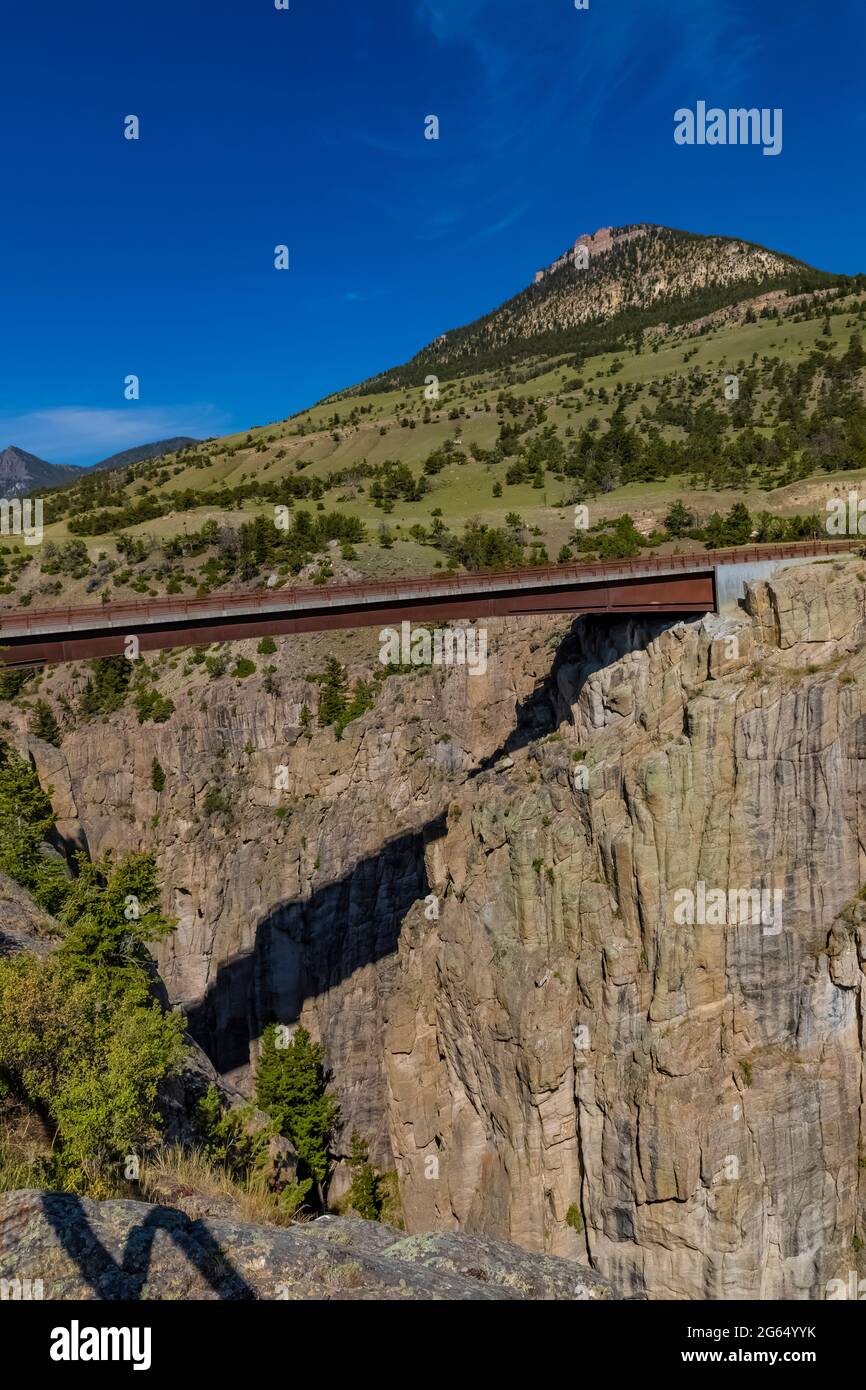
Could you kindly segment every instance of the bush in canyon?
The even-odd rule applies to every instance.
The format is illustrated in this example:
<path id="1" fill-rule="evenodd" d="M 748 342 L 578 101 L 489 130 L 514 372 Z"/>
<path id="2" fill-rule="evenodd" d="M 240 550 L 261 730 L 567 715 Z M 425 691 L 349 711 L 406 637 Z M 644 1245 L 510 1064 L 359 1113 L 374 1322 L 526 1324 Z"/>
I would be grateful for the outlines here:
<path id="1" fill-rule="evenodd" d="M 0 699 L 7 700 L 12 700 L 16 698 L 25 684 L 35 674 L 31 668 L 23 670 L 3 667 L 0 663 Z"/>
<path id="2" fill-rule="evenodd" d="M 165 1012 L 153 993 L 154 966 L 146 944 L 171 932 L 173 924 L 158 912 L 158 884 L 153 856 L 138 853 L 116 863 L 108 856 L 96 863 L 79 854 L 74 878 L 60 859 L 45 854 L 46 842 L 54 826 L 54 811 L 29 762 L 6 746 L 0 745 L 0 869 L 28 890 L 41 905 L 57 915 L 64 934 L 59 947 L 45 958 L 22 953 L 0 961 L 0 1092 L 37 1113 L 52 1130 L 51 1182 L 61 1187 L 108 1196 L 116 1187 L 123 1157 L 155 1141 L 160 1130 L 157 1095 L 160 1082 L 180 1065 L 184 1051 L 182 1018 Z"/>
<path id="3" fill-rule="evenodd" d="M 264 1160 L 271 1132 L 265 1129 L 254 1132 L 250 1129 L 249 1121 L 253 1107 L 240 1107 L 230 1110 L 225 1108 L 216 1086 L 210 1084 L 207 1093 L 196 1102 L 195 1123 L 201 1138 L 202 1151 L 208 1162 L 222 1169 L 235 1181 L 247 1182 L 254 1169 Z"/>
<path id="4" fill-rule="evenodd" d="M 81 714 L 85 716 L 105 715 L 122 708 L 131 681 L 132 664 L 126 657 L 118 655 L 98 659 L 91 663 L 91 674 L 80 697 L 79 706 Z"/>
<path id="5" fill-rule="evenodd" d="M 136 709 L 139 723 L 142 724 L 150 720 L 157 723 L 163 723 L 167 721 L 176 708 L 173 701 L 162 696 L 156 689 L 151 688 L 140 691 L 136 697 Z"/>
<path id="6" fill-rule="evenodd" d="M 316 1185 L 320 1203 L 328 1172 L 330 1143 L 339 1118 L 337 1101 L 326 1092 L 326 1083 L 324 1050 L 303 1027 L 298 1027 L 286 1046 L 277 1045 L 283 1040 L 272 1023 L 264 1030 L 261 1052 L 256 1073 L 256 1102 L 275 1122 L 279 1132 L 293 1144 L 300 1161 L 299 1176 L 312 1178 Z"/>
<path id="7" fill-rule="evenodd" d="M 66 930 L 57 954 L 72 978 L 81 979 L 94 976 L 99 979 L 106 995 L 115 996 L 142 979 L 149 979 L 153 964 L 147 944 L 162 939 L 172 932 L 175 924 L 160 913 L 158 905 L 159 887 L 153 855 L 139 851 L 116 863 L 110 854 L 98 862 L 88 860 L 84 855 L 77 855 L 77 875 L 69 886 L 59 917 Z"/>
<path id="8" fill-rule="evenodd" d="M 345 670 L 336 657 L 332 656 L 327 659 L 325 671 L 320 677 L 316 677 L 321 686 L 321 694 L 318 712 L 318 721 L 321 726 L 333 725 L 345 712 L 348 701 L 348 685 Z"/>
<path id="9" fill-rule="evenodd" d="M 275 1122 L 262 1126 L 257 1124 L 253 1105 L 226 1108 L 216 1087 L 212 1084 L 196 1104 L 195 1123 L 201 1140 L 200 1159 L 208 1165 L 212 1173 L 220 1174 L 237 1189 L 236 1195 L 244 1194 L 257 1199 L 264 1209 L 264 1220 L 290 1221 L 302 1207 L 313 1185 L 312 1177 L 287 1183 L 276 1178 L 270 1160 L 269 1147 L 271 1139 L 279 1133 Z"/>
<path id="10" fill-rule="evenodd" d="M 50 800 L 42 788 L 31 764 L 7 745 L 0 743 L 0 870 L 27 889 L 45 910 L 54 913 L 61 908 L 69 888 L 69 878 L 62 862 L 48 853 L 47 841 L 54 828 L 54 816 Z"/>
<path id="11" fill-rule="evenodd" d="M 566 1223 L 573 1229 L 579 1233 L 583 1231 L 584 1227 L 583 1219 L 579 1208 L 576 1203 L 572 1203 L 569 1207 L 566 1214 Z"/>
<path id="12" fill-rule="evenodd" d="M 60 917 L 67 930 L 58 951 L 44 959 L 20 954 L 0 963 L 0 1088 L 39 1113 L 54 1130 L 53 1184 L 102 1196 L 113 1190 L 123 1157 L 153 1142 L 159 1135 L 157 1092 L 161 1080 L 179 1065 L 184 1051 L 182 1019 L 164 1011 L 152 994 L 150 957 L 144 942 L 172 928 L 146 901 L 155 888 L 154 866 L 147 856 L 137 855 L 118 865 L 79 862 L 79 876 L 68 886 Z M 131 899 L 142 905 L 129 919 Z"/>
<path id="13" fill-rule="evenodd" d="M 374 685 L 362 679 L 358 679 L 350 695 L 345 670 L 336 657 L 329 657 L 324 674 L 310 677 L 320 683 L 322 691 L 318 711 L 319 726 L 333 726 L 338 741 L 341 737 L 348 724 L 360 717 L 374 706 L 375 700 Z"/>
<path id="14" fill-rule="evenodd" d="M 348 1165 L 352 1173 L 352 1181 L 348 1196 L 349 1206 L 363 1219 L 376 1221 L 380 1220 L 382 1202 L 379 1190 L 379 1179 L 369 1160 L 369 1149 L 366 1141 L 354 1130 L 351 1137 Z"/>
<path id="15" fill-rule="evenodd" d="M 57 954 L 44 959 L 22 954 L 0 962 L 0 1090 L 25 1103 L 48 1121 L 54 1133 L 51 1185 L 101 1196 L 113 1193 L 125 1158 L 159 1138 L 158 1087 L 165 1076 L 179 1067 L 184 1049 L 181 1018 L 162 1011 L 144 974 L 106 995 L 103 978 L 97 973 L 77 977 Z"/>

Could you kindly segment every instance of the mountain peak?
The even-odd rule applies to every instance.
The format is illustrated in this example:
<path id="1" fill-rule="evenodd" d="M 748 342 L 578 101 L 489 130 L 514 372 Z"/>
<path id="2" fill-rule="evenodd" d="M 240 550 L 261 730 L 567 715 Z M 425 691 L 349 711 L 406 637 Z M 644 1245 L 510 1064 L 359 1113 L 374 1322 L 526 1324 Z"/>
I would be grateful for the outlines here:
<path id="1" fill-rule="evenodd" d="M 612 227 L 601 227 L 595 233 L 578 236 L 573 245 L 548 267 L 536 272 L 535 283 L 539 283 L 548 274 L 552 273 L 574 259 L 582 248 L 586 250 L 590 260 L 604 256 L 623 243 L 645 235 L 652 231 L 662 231 L 666 229 L 648 224 L 640 224 L 634 226 Z"/>
<path id="2" fill-rule="evenodd" d="M 509 367 L 526 358 L 575 355 L 576 359 L 594 352 L 619 351 L 661 328 L 699 322 L 719 311 L 727 311 L 776 290 L 789 295 L 830 287 L 848 279 L 815 269 L 792 257 L 735 237 L 698 234 L 647 223 L 599 227 L 594 233 L 580 236 L 546 267 L 535 272 L 532 281 L 509 300 L 477 321 L 441 334 L 407 363 L 368 381 L 354 391 L 421 385 L 429 373 L 448 378 L 488 369 Z"/>
<path id="3" fill-rule="evenodd" d="M 69 481 L 72 476 L 78 474 L 79 470 L 70 465 L 53 465 L 12 443 L 0 452 L 0 496 L 8 497 L 21 496 L 34 489 L 57 486 Z"/>

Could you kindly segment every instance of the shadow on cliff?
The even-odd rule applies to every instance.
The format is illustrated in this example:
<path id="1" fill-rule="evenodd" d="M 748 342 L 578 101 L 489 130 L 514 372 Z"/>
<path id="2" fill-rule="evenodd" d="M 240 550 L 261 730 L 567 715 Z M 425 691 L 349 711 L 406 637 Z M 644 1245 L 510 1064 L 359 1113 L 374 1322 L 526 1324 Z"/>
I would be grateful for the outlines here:
<path id="1" fill-rule="evenodd" d="M 309 898 L 282 903 L 258 923 L 252 951 L 221 966 L 201 1003 L 189 1010 L 189 1030 L 223 1075 L 248 1065 L 251 1045 L 269 1021 L 291 1023 L 299 1019 L 305 1000 L 326 993 L 355 972 L 396 952 L 402 922 L 411 907 L 430 893 L 424 855 L 426 844 L 445 835 L 446 816 L 444 811 L 419 829 L 385 842 L 377 852 L 361 860 L 342 877 L 315 890 Z M 505 740 L 463 778 L 465 784 L 489 771 L 503 758 L 555 730 L 567 704 L 577 699 L 584 680 L 595 670 L 624 651 L 638 648 L 676 617 L 650 625 L 623 618 L 614 625 L 593 618 L 575 620 L 558 646 L 547 674 L 530 695 L 516 706 L 514 727 Z M 564 667 L 566 691 L 559 690 Z M 589 647 L 596 655 L 587 660 Z"/>
<path id="2" fill-rule="evenodd" d="M 153 1245 L 159 1231 L 165 1232 L 221 1300 L 243 1301 L 256 1300 L 258 1295 L 233 1266 L 205 1224 L 188 1218 L 177 1210 L 154 1207 L 128 1232 L 121 1262 L 117 1261 L 95 1233 L 80 1197 L 67 1193 L 44 1193 L 41 1198 L 44 1215 L 67 1254 L 75 1263 L 84 1281 L 100 1300 L 141 1301 L 149 1275 Z"/>
<path id="3" fill-rule="evenodd" d="M 489 770 L 501 759 L 556 730 L 568 714 L 569 707 L 578 701 L 585 682 L 591 675 L 629 653 L 643 648 L 663 631 L 684 620 L 675 614 L 653 619 L 644 615 L 619 614 L 613 621 L 590 614 L 576 618 L 557 646 L 548 672 L 528 697 L 516 706 L 514 728 L 497 749 L 481 760 L 477 768 L 468 774 L 468 781 Z M 685 620 L 692 620 L 695 615 L 686 615 Z"/>
<path id="4" fill-rule="evenodd" d="M 251 1044 L 269 1021 L 293 1022 L 299 1017 L 305 1000 L 326 992 L 357 971 L 395 953 L 402 923 L 411 906 L 430 892 L 424 857 L 425 845 L 445 834 L 444 812 L 417 831 L 388 840 L 376 854 L 364 858 L 340 878 L 315 890 L 309 898 L 282 903 L 258 922 L 252 951 L 221 966 L 203 1001 L 188 1012 L 189 1030 L 222 1074 L 249 1064 Z"/>

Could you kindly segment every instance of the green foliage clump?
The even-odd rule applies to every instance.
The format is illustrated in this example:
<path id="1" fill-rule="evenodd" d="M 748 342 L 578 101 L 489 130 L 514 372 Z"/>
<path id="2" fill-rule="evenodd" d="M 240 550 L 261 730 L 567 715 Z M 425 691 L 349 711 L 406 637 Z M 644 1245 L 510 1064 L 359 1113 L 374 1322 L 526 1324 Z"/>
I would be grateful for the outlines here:
<path id="1" fill-rule="evenodd" d="M 154 757 L 151 766 L 151 786 L 154 791 L 158 793 L 162 792 L 166 784 L 166 775 L 164 770 L 156 757 Z"/>
<path id="2" fill-rule="evenodd" d="M 262 1160 L 267 1151 L 270 1132 L 266 1127 L 254 1133 L 249 1126 L 253 1107 L 239 1107 L 235 1109 L 225 1109 L 217 1088 L 211 1083 L 207 1092 L 196 1104 L 195 1123 L 201 1139 L 203 1152 L 210 1162 L 223 1168 L 239 1181 L 248 1180 L 253 1170 Z"/>
<path id="3" fill-rule="evenodd" d="M 350 1207 L 363 1219 L 377 1221 L 381 1219 L 382 1200 L 378 1188 L 378 1179 L 375 1171 L 369 1161 L 369 1151 L 367 1143 L 357 1132 L 353 1130 L 348 1164 L 352 1172 L 352 1181 L 348 1196 Z"/>
<path id="4" fill-rule="evenodd" d="M 438 542 L 440 548 L 453 560 L 470 570 L 508 568 L 520 566 L 524 558 L 524 546 L 513 530 L 492 527 L 474 520 L 466 521 L 462 537 L 443 536 Z"/>
<path id="5" fill-rule="evenodd" d="M 327 659 L 325 673 L 320 677 L 321 691 L 318 713 L 318 721 L 321 726 L 333 725 L 344 714 L 348 700 L 348 685 L 345 670 L 335 656 Z"/>
<path id="6" fill-rule="evenodd" d="M 291 1141 L 300 1160 L 299 1176 L 312 1178 L 320 1190 L 327 1176 L 330 1143 L 339 1115 L 337 1101 L 325 1091 L 324 1048 L 312 1040 L 307 1029 L 299 1026 L 286 1046 L 277 1046 L 282 1036 L 273 1024 L 265 1028 L 256 1075 L 256 1102 L 274 1120 L 280 1133 Z"/>
<path id="7" fill-rule="evenodd" d="M 278 1132 L 274 1123 L 256 1127 L 254 1121 L 254 1107 L 248 1106 L 226 1109 L 216 1087 L 212 1084 L 205 1095 L 198 1100 L 195 1113 L 195 1124 L 200 1137 L 203 1154 L 209 1163 L 223 1170 L 236 1182 L 251 1190 L 259 1189 L 264 1168 L 268 1160 L 269 1141 Z M 293 1216 L 302 1206 L 313 1184 L 312 1177 L 284 1184 L 277 1189 L 276 1197 L 282 1216 Z"/>
<path id="8" fill-rule="evenodd" d="M 176 708 L 172 700 L 164 697 L 153 687 L 139 691 L 136 697 L 135 703 L 139 723 L 142 724 L 150 720 L 157 723 L 163 723 L 167 721 Z"/>
<path id="9" fill-rule="evenodd" d="M 576 1203 L 572 1203 L 569 1207 L 566 1214 L 566 1223 L 573 1229 L 578 1232 L 582 1232 L 584 1228 L 583 1219 L 578 1206 Z"/>
<path id="10" fill-rule="evenodd" d="M 179 1066 L 183 1053 L 183 1022 L 176 1014 L 165 1014 L 151 990 L 152 961 L 145 943 L 166 935 L 173 928 L 157 908 L 158 888 L 153 857 L 137 853 L 116 865 L 109 856 L 97 864 L 79 854 L 76 878 L 68 878 L 60 861 L 45 855 L 44 844 L 55 823 L 51 806 L 29 763 L 8 748 L 0 747 L 0 868 L 33 893 L 37 901 L 58 915 L 65 934 L 58 949 L 45 959 L 23 954 L 0 961 L 0 1089 L 45 1116 L 54 1127 L 53 1182 L 100 1196 L 112 1189 L 106 1173 L 126 1154 L 140 1149 L 158 1136 L 157 1092 L 161 1080 Z"/>
<path id="11" fill-rule="evenodd" d="M 131 679 L 131 663 L 126 657 L 117 655 L 98 659 L 91 663 L 91 674 L 80 697 L 79 706 L 83 716 L 105 715 L 120 709 L 124 703 Z"/>
<path id="12" fill-rule="evenodd" d="M 230 814 L 232 809 L 230 800 L 226 793 L 219 787 L 209 787 L 204 797 L 203 808 L 207 815 L 220 814 Z"/>
<path id="13" fill-rule="evenodd" d="M 693 515 L 684 505 L 682 500 L 678 498 L 673 503 L 664 519 L 664 526 L 669 535 L 678 538 L 686 535 L 696 522 Z"/>
<path id="14" fill-rule="evenodd" d="M 151 961 L 146 943 L 160 940 L 172 932 L 174 923 L 162 915 L 158 906 L 159 888 L 154 858 L 150 853 L 137 852 L 115 864 L 110 854 L 100 861 L 91 861 L 82 854 L 77 855 L 77 875 L 68 886 L 59 918 L 67 929 L 57 954 L 72 978 L 98 977 L 107 993 L 116 993 L 148 971 Z"/>
<path id="15" fill-rule="evenodd" d="M 333 726 L 337 738 L 341 739 L 346 726 L 372 708 L 374 704 L 374 688 L 369 682 L 359 678 L 350 696 L 345 670 L 335 656 L 327 660 L 325 673 L 312 678 L 319 681 L 322 691 L 319 704 L 318 721 L 321 726 Z M 305 726 L 302 711 L 302 726 Z"/>
<path id="16" fill-rule="evenodd" d="M 60 860 L 47 853 L 47 842 L 54 829 L 55 819 L 49 798 L 43 790 L 31 764 L 8 746 L 0 744 L 0 870 L 30 891 L 40 905 L 52 914 L 61 908 L 69 888 L 69 878 Z"/>
<path id="17" fill-rule="evenodd" d="M 7 700 L 12 700 L 16 698 L 25 684 L 34 674 L 33 670 L 9 668 L 0 663 L 0 699 Z"/>
<path id="18" fill-rule="evenodd" d="M 235 665 L 230 674 L 234 677 L 245 678 L 253 674 L 256 669 L 256 664 L 250 659 L 244 657 L 240 657 L 236 659 Z"/>
<path id="19" fill-rule="evenodd" d="M 29 723 L 30 732 L 36 737 L 57 747 L 61 745 L 62 731 L 50 705 L 45 700 L 39 699 L 34 706 Z"/>
<path id="20" fill-rule="evenodd" d="M 43 960 L 22 953 L 0 962 L 0 1080 L 18 1098 L 47 1116 L 55 1128 L 55 1163 L 62 1185 L 99 1191 L 99 1180 L 109 1167 L 156 1138 L 160 1127 L 156 1104 L 159 1081 L 179 1066 L 184 1050 L 181 1018 L 163 1011 L 151 994 L 143 972 L 115 994 L 106 996 L 100 974 L 72 974 L 65 959 L 55 954 Z"/>
<path id="21" fill-rule="evenodd" d="M 228 657 L 223 653 L 218 653 L 208 656 L 205 660 L 205 667 L 212 679 L 216 679 L 222 676 L 227 669 L 228 663 Z"/>
<path id="22" fill-rule="evenodd" d="M 277 650 L 276 644 L 272 637 L 266 636 L 260 640 L 257 646 L 257 652 L 262 655 L 269 655 L 274 654 Z"/>

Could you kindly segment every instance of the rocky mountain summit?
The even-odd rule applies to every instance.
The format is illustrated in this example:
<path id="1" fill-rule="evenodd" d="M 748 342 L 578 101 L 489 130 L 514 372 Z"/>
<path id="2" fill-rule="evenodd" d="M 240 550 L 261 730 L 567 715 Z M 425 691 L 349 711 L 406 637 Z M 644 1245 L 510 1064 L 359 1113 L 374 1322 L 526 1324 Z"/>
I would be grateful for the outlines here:
<path id="1" fill-rule="evenodd" d="M 536 271 L 530 284 L 506 302 L 474 322 L 443 333 L 407 363 L 365 383 L 365 390 L 418 383 L 430 371 L 449 377 L 485 367 L 504 366 L 533 355 L 606 350 L 628 343 L 648 327 L 693 322 L 726 306 L 743 304 L 776 291 L 792 294 L 844 282 L 846 277 L 835 277 L 788 256 L 738 238 L 694 234 L 651 224 L 636 224 L 616 228 L 604 226 L 591 235 L 581 235 L 546 268 Z"/>

